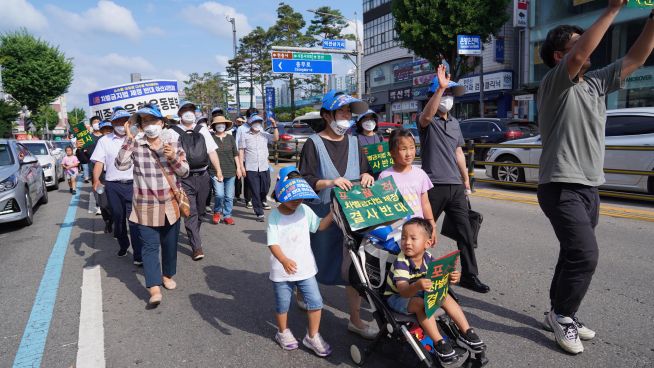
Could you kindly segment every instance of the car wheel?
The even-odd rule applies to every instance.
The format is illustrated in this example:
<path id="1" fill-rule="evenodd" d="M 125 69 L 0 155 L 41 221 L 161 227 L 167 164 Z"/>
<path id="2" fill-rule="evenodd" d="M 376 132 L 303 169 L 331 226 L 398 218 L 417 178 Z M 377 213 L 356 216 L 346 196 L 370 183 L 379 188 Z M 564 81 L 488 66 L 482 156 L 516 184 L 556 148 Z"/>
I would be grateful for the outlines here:
<path id="1" fill-rule="evenodd" d="M 51 190 L 57 190 L 59 189 L 59 185 L 60 183 L 56 173 L 56 171 L 55 170 L 53 181 L 54 182 L 50 187 Z"/>
<path id="2" fill-rule="evenodd" d="M 43 192 L 40 201 L 41 204 L 47 204 L 49 200 L 48 195 L 48 189 L 46 185 L 45 178 L 46 177 L 42 177 L 42 188 Z"/>
<path id="3" fill-rule="evenodd" d="M 510 166 L 494 166 L 493 169 L 493 175 L 494 179 L 499 181 L 515 183 L 520 182 L 525 182 L 525 176 L 524 169 L 520 167 Z M 502 156 L 494 162 L 520 163 L 518 159 L 512 156 Z"/>
<path id="4" fill-rule="evenodd" d="M 33 212 L 32 203 L 31 199 L 29 195 L 29 190 L 30 189 L 26 188 L 25 199 L 26 208 L 27 212 L 27 216 L 22 220 L 22 224 L 25 226 L 29 226 L 33 224 Z"/>

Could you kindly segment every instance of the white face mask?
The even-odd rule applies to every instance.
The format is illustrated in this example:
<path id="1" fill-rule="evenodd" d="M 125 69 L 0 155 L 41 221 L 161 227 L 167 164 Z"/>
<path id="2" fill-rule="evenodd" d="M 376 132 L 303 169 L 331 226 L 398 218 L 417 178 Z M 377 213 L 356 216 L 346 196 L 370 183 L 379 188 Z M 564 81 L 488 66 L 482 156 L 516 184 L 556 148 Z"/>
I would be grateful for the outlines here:
<path id="1" fill-rule="evenodd" d="M 143 130 L 145 134 L 148 138 L 155 138 L 159 136 L 162 132 L 163 127 L 157 124 L 155 125 L 150 125 L 146 126 Z"/>
<path id="2" fill-rule="evenodd" d="M 195 113 L 191 111 L 186 111 L 188 112 L 183 113 L 181 117 L 182 123 L 184 123 L 186 125 L 190 125 L 194 123 L 195 123 L 196 118 Z"/>
<path id="3" fill-rule="evenodd" d="M 445 113 L 449 112 L 452 108 L 454 103 L 454 97 L 452 96 L 442 96 L 441 99 L 438 109 L 440 111 Z"/>
<path id="4" fill-rule="evenodd" d="M 221 133 L 225 131 L 226 129 L 226 124 L 216 124 L 215 127 L 215 131 L 219 133 Z"/>
<path id="5" fill-rule="evenodd" d="M 262 124 L 260 123 L 256 123 L 252 125 L 251 128 L 254 132 L 259 132 L 262 128 Z"/>
<path id="6" fill-rule="evenodd" d="M 125 127 L 123 126 L 114 126 L 114 133 L 116 133 L 118 135 L 122 136 L 126 134 Z"/>
<path id="7" fill-rule="evenodd" d="M 330 122 L 330 126 L 335 133 L 340 136 L 344 135 L 351 126 L 351 122 L 352 121 L 343 119 L 341 120 L 334 120 Z"/>
<path id="8" fill-rule="evenodd" d="M 94 123 L 92 126 L 93 130 L 96 131 L 100 130 L 99 125 L 99 123 Z"/>
<path id="9" fill-rule="evenodd" d="M 362 127 L 362 128 L 367 131 L 372 131 L 374 130 L 376 126 L 376 122 L 373 120 L 367 120 L 361 123 Z"/>

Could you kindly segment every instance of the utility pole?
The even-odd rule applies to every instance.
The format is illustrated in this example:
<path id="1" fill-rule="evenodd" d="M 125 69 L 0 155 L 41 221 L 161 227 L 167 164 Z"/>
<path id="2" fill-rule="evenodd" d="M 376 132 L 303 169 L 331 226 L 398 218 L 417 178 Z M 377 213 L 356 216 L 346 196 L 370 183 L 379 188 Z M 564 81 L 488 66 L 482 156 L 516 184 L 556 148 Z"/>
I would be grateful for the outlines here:
<path id="1" fill-rule="evenodd" d="M 235 70 L 236 72 L 236 95 L 237 113 L 237 117 L 241 115 L 240 112 L 241 108 L 240 101 L 240 95 L 239 72 L 239 68 L 238 63 L 236 60 L 237 56 L 237 40 L 236 36 L 235 17 L 227 17 L 227 21 L 232 24 L 233 38 L 233 44 L 234 60 L 236 61 Z"/>

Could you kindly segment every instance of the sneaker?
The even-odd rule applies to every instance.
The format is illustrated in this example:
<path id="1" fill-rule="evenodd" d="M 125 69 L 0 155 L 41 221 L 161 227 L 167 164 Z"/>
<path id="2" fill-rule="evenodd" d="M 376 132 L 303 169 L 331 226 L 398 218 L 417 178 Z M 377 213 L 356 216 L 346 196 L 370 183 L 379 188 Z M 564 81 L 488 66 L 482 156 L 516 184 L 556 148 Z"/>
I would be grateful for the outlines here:
<path id="1" fill-rule="evenodd" d="M 205 212 L 211 213 L 212 211 L 213 213 L 213 209 L 209 206 L 205 206 Z"/>
<path id="2" fill-rule="evenodd" d="M 246 208 L 248 209 L 252 209 L 253 207 L 252 203 L 251 201 L 247 201 L 246 204 Z"/>
<path id="3" fill-rule="evenodd" d="M 202 250 L 200 249 L 193 251 L 192 255 L 192 259 L 195 261 L 198 261 L 204 258 L 204 255 Z"/>
<path id="4" fill-rule="evenodd" d="M 591 340 L 596 336 L 596 332 L 587 327 L 576 317 L 572 317 L 572 318 L 577 328 L 578 332 L 579 338 L 584 341 Z M 545 317 L 542 324 L 543 328 L 547 331 L 554 332 L 550 325 L 548 315 L 551 312 L 544 312 Z"/>
<path id="5" fill-rule="evenodd" d="M 69 188 L 69 193 L 72 194 L 73 194 L 73 189 L 71 188 Z"/>
<path id="6" fill-rule="evenodd" d="M 461 343 L 463 347 L 464 347 L 471 352 L 478 353 L 482 352 L 486 349 L 486 345 L 484 343 L 475 332 L 471 327 L 465 333 L 461 332 L 456 340 Z"/>
<path id="7" fill-rule="evenodd" d="M 127 249 L 122 249 L 118 251 L 117 256 L 120 257 L 125 257 L 127 254 Z"/>
<path id="8" fill-rule="evenodd" d="M 224 219 L 223 218 L 223 223 L 229 225 L 235 225 L 235 223 L 233 219 L 234 218 L 229 217 Z"/>
<path id="9" fill-rule="evenodd" d="M 89 179 L 84 179 L 84 183 L 89 183 Z"/>
<path id="10" fill-rule="evenodd" d="M 259 222 L 265 222 L 265 216 L 263 215 L 257 215 L 256 221 Z"/>
<path id="11" fill-rule="evenodd" d="M 348 324 L 348 331 L 355 333 L 366 339 L 371 340 L 375 339 L 380 332 L 378 328 L 372 324 L 365 324 L 365 328 L 359 328 L 353 323 L 349 319 Z"/>
<path id="12" fill-rule="evenodd" d="M 95 215 L 100 215 L 102 214 L 101 209 L 100 207 L 96 207 Z"/>
<path id="13" fill-rule="evenodd" d="M 294 350 L 298 348 L 299 344 L 298 342 L 290 330 L 291 329 L 287 329 L 282 332 L 276 332 L 275 339 L 284 350 Z"/>
<path id="14" fill-rule="evenodd" d="M 218 224 L 220 221 L 221 217 L 220 213 L 214 211 L 212 219 L 213 223 L 214 224 Z"/>
<path id="15" fill-rule="evenodd" d="M 268 203 L 264 202 L 263 205 L 263 209 L 266 210 L 271 210 L 272 208 Z"/>
<path id="16" fill-rule="evenodd" d="M 308 333 L 303 340 L 303 345 L 308 348 L 312 350 L 315 354 L 321 357 L 325 357 L 331 354 L 332 350 L 329 344 L 325 342 L 319 332 L 313 338 L 309 337 Z"/>
<path id="17" fill-rule="evenodd" d="M 77 191 L 76 190 L 72 190 L 72 194 L 75 195 L 77 194 Z"/>
<path id="18" fill-rule="evenodd" d="M 135 266 L 142 266 L 143 264 L 144 263 L 140 260 L 134 260 L 133 263 Z"/>
<path id="19" fill-rule="evenodd" d="M 435 345 L 433 352 L 443 365 L 447 365 L 452 364 L 458 361 L 458 357 L 456 353 L 449 342 L 441 338 Z"/>
<path id="20" fill-rule="evenodd" d="M 559 316 L 552 312 L 547 315 L 549 325 L 553 331 L 557 342 L 562 349 L 572 354 L 577 354 L 583 352 L 584 348 L 579 338 L 577 326 L 572 318 L 563 316 Z"/>

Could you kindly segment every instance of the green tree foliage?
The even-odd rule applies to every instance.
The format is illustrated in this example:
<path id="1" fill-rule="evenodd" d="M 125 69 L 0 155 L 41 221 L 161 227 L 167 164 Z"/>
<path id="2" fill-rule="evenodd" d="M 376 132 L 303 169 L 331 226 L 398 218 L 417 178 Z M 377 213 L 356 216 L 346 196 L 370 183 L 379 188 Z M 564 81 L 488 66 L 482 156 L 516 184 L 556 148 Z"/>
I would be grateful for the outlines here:
<path id="1" fill-rule="evenodd" d="M 339 39 L 356 40 L 356 36 L 350 33 L 344 34 L 343 31 L 348 25 L 347 21 L 343 18 L 340 10 L 332 8 L 328 6 L 323 6 L 315 9 L 314 17 L 311 21 L 306 33 L 309 36 L 313 36 L 315 39 L 314 46 L 320 46 L 322 42 L 322 39 Z"/>
<path id="2" fill-rule="evenodd" d="M 204 74 L 195 73 L 189 74 L 189 80 L 184 81 L 185 86 L 184 91 L 187 99 L 197 104 L 200 109 L 205 113 L 209 113 L 213 107 L 218 106 L 224 107 L 229 99 L 229 93 L 227 90 L 227 82 L 220 74 L 216 73 L 205 72 Z"/>
<path id="3" fill-rule="evenodd" d="M 40 134 L 46 131 L 46 124 L 49 131 L 51 131 L 55 128 L 58 123 L 59 117 L 57 112 L 53 108 L 48 105 L 43 106 L 39 107 L 36 113 L 32 113 L 31 119 L 35 124 L 37 134 Z"/>
<path id="4" fill-rule="evenodd" d="M 494 33 L 509 19 L 508 6 L 511 0 L 392 0 L 392 12 L 395 19 L 395 28 L 399 39 L 405 47 L 411 50 L 417 55 L 430 61 L 434 65 L 439 64 L 442 58 L 447 58 L 452 64 L 452 73 L 455 78 L 461 76 L 463 59 L 457 57 L 456 38 L 458 34 L 480 35 L 484 42 L 488 41 L 490 35 Z"/>
<path id="5" fill-rule="evenodd" d="M 247 66 L 251 86 L 256 85 L 262 95 L 264 94 L 266 84 L 272 80 L 271 65 L 271 50 L 270 33 L 260 27 L 257 27 L 247 35 L 241 39 L 240 51 L 243 53 L 243 57 L 250 60 Z M 251 98 L 253 98 L 254 93 L 251 93 Z"/>
<path id="6" fill-rule="evenodd" d="M 2 66 L 2 80 L 5 91 L 25 105 L 32 111 L 37 111 L 39 107 L 45 106 L 61 95 L 67 92 L 73 78 L 73 64 L 57 47 L 52 47 L 46 42 L 30 35 L 25 29 L 11 33 L 0 34 L 0 62 Z"/>
<path id="7" fill-rule="evenodd" d="M 13 103 L 0 100 L 0 138 L 7 138 L 11 137 L 13 127 L 16 121 L 19 117 L 20 106 Z"/>
<path id="8" fill-rule="evenodd" d="M 67 112 L 67 117 L 70 124 L 71 125 L 77 124 L 78 122 L 87 120 L 86 119 L 86 113 L 84 109 L 77 107 L 76 107 Z"/>

